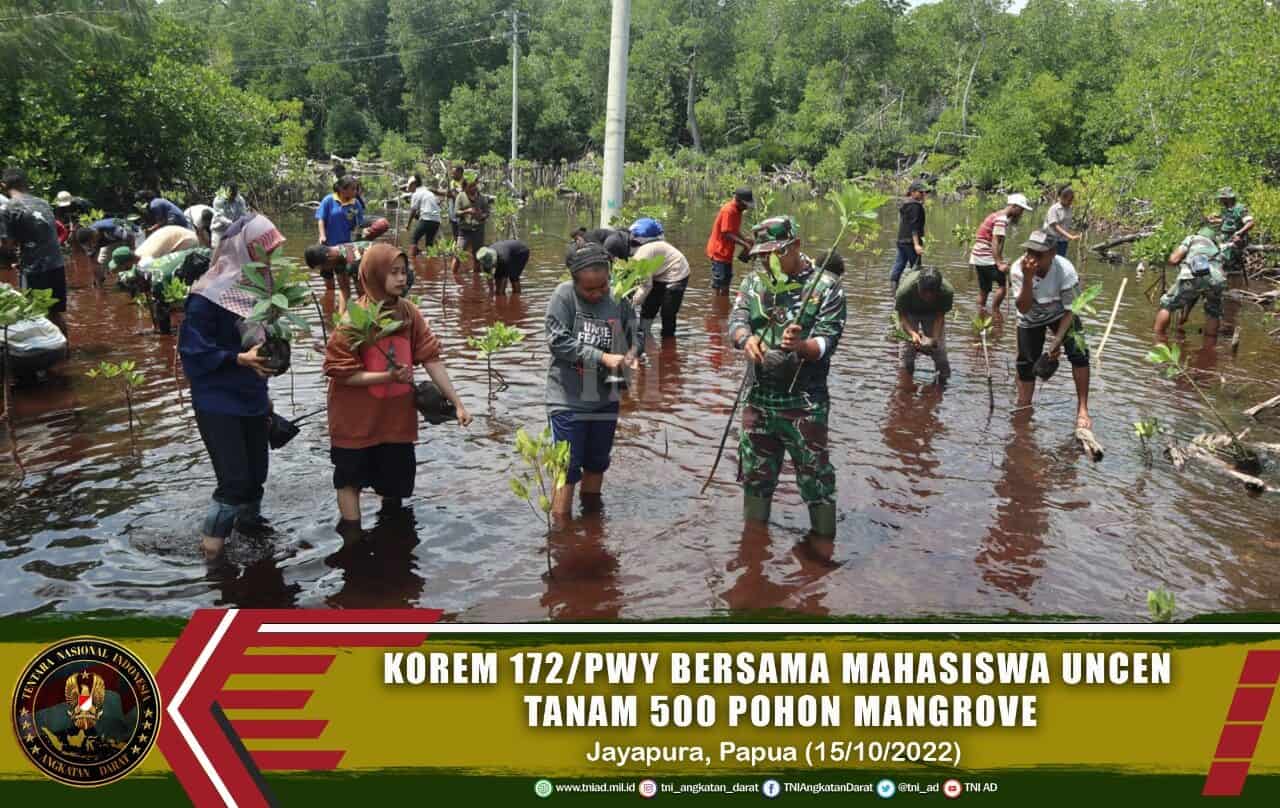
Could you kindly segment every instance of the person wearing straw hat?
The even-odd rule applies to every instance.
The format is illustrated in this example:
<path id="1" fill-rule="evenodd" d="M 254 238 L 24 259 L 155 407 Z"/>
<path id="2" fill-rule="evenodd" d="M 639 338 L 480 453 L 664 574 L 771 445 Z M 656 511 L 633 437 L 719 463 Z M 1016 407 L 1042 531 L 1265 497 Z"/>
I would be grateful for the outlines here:
<path id="1" fill-rule="evenodd" d="M 987 311 L 988 296 L 995 286 L 999 286 L 992 301 L 991 310 L 1000 311 L 1006 294 L 1008 264 L 1003 253 L 1009 226 L 1018 222 L 1024 211 L 1031 211 L 1032 207 L 1024 194 L 1017 193 L 1007 196 L 1006 206 L 988 215 L 978 227 L 970 257 L 970 263 L 978 277 L 979 285 L 978 309 L 982 312 Z"/>
<path id="2" fill-rule="evenodd" d="M 1091 429 L 1092 424 L 1088 409 L 1090 375 L 1088 347 L 1083 340 L 1074 338 L 1083 331 L 1080 319 L 1067 308 L 1080 293 L 1078 273 L 1069 260 L 1056 254 L 1056 238 L 1041 230 L 1035 230 L 1022 245 L 1024 253 L 1009 269 L 1010 288 L 1018 314 L 1017 345 L 1018 406 L 1030 406 L 1033 397 L 1037 378 L 1047 381 L 1057 369 L 1059 357 L 1064 350 L 1072 367 L 1072 374 L 1077 394 L 1077 429 Z M 1052 340 L 1045 344 L 1052 328 Z"/>
<path id="3" fill-rule="evenodd" d="M 813 535 L 831 538 L 836 533 L 835 472 L 828 449 L 829 392 L 827 382 L 831 360 L 846 324 L 846 301 L 839 277 L 817 267 L 802 251 L 798 226 L 789 215 L 769 218 L 754 227 L 751 254 L 765 264 L 742 280 L 730 317 L 728 333 L 734 347 L 744 352 L 749 361 L 750 389 L 745 400 L 739 442 L 739 477 L 744 492 L 744 519 L 766 523 L 785 456 L 789 454 L 795 466 L 799 491 L 809 510 Z M 782 274 L 792 287 L 785 291 L 771 290 L 766 271 L 776 282 Z"/>

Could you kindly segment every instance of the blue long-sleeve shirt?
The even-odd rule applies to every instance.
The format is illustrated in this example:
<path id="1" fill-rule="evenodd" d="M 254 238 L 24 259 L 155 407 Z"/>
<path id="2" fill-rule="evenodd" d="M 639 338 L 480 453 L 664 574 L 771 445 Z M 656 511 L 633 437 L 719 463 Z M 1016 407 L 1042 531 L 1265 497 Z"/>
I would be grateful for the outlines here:
<path id="1" fill-rule="evenodd" d="M 196 410 L 223 415 L 246 416 L 265 415 L 269 410 L 268 385 L 254 371 L 236 364 L 236 356 L 242 352 L 240 318 L 199 295 L 190 295 L 186 302 L 184 319 L 179 333 L 179 351 L 185 373 L 190 381 L 193 406 Z"/>

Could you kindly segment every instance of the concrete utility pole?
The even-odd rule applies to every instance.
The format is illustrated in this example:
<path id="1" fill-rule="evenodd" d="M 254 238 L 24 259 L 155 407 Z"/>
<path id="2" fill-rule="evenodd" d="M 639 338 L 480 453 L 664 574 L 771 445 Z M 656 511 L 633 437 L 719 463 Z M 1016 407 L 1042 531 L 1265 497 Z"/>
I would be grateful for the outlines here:
<path id="1" fill-rule="evenodd" d="M 510 10 L 512 49 L 512 90 L 511 113 L 510 160 L 513 164 L 517 157 L 518 107 L 518 66 L 520 50 L 519 44 L 518 12 L 514 4 Z M 514 166 L 511 170 L 514 177 Z"/>
<path id="2" fill-rule="evenodd" d="M 628 68 L 630 0 L 612 0 L 612 19 L 604 152 L 604 165 L 600 214 L 600 227 L 610 227 L 611 219 L 621 210 L 623 193 L 625 126 L 627 102 L 627 74 Z"/>

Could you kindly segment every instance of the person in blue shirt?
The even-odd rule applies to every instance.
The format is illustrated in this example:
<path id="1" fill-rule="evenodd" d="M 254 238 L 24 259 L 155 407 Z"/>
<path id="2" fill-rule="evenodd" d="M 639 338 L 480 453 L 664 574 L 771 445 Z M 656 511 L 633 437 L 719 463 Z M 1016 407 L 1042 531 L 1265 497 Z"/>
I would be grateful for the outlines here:
<path id="1" fill-rule="evenodd" d="M 344 176 L 335 181 L 333 194 L 325 198 L 316 212 L 316 217 L 320 244 L 330 247 L 337 247 L 357 240 L 364 218 L 364 207 L 358 196 L 358 183 L 354 177 Z M 331 308 L 335 290 L 334 273 L 322 274 L 325 290 L 324 298 Z M 341 284 L 341 300 L 345 303 L 350 297 L 350 277 L 342 273 L 336 281 Z"/>
<path id="2" fill-rule="evenodd" d="M 135 193 L 135 201 L 143 208 L 144 224 L 144 230 L 148 234 L 164 226 L 175 225 L 189 229 L 194 229 L 179 206 L 149 190 L 142 190 Z"/>
<path id="3" fill-rule="evenodd" d="M 266 380 L 271 375 L 258 351 L 265 339 L 260 326 L 245 321 L 255 302 L 240 286 L 244 265 L 254 261 L 265 264 L 264 273 L 270 273 L 271 253 L 286 240 L 270 220 L 261 215 L 249 215 L 232 224 L 225 232 L 213 265 L 193 286 L 187 299 L 178 348 L 191 388 L 191 398 L 197 424 L 218 481 L 201 529 L 201 546 L 209 560 L 218 558 L 234 528 L 249 529 L 262 524 L 261 505 L 268 468 L 268 439 L 271 408 Z"/>

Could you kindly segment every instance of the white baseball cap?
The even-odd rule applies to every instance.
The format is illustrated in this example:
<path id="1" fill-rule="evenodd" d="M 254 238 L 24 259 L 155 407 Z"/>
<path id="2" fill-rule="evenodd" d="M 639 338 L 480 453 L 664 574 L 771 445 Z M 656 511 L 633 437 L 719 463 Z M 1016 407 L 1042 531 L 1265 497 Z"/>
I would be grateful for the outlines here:
<path id="1" fill-rule="evenodd" d="M 1026 196 L 1020 193 L 1008 195 L 1007 200 L 1007 205 L 1015 205 L 1025 210 L 1030 211 L 1034 209 L 1029 203 Z"/>

